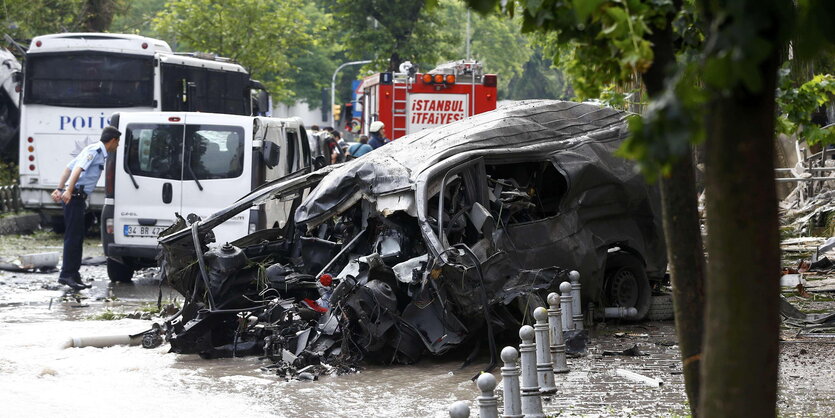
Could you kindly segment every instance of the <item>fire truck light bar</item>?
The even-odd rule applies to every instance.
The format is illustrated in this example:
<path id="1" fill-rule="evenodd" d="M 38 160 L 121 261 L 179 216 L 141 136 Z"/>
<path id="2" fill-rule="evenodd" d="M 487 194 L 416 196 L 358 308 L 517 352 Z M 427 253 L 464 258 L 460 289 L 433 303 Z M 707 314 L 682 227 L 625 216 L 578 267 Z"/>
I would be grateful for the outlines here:
<path id="1" fill-rule="evenodd" d="M 432 74 L 426 73 L 421 76 L 421 80 L 426 84 L 448 84 L 446 85 L 455 84 L 455 75 L 451 74 L 443 75 L 445 74 Z"/>

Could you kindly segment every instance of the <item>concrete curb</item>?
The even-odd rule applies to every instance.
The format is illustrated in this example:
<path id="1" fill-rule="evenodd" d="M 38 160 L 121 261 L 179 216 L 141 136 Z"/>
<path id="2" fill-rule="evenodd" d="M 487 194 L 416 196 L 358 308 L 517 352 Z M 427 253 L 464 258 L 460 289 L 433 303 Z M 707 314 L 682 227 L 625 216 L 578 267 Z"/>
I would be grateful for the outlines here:
<path id="1" fill-rule="evenodd" d="M 40 227 L 40 218 L 39 214 L 27 213 L 9 216 L 0 218 L 0 235 L 21 234 L 29 234 L 36 230 Z"/>

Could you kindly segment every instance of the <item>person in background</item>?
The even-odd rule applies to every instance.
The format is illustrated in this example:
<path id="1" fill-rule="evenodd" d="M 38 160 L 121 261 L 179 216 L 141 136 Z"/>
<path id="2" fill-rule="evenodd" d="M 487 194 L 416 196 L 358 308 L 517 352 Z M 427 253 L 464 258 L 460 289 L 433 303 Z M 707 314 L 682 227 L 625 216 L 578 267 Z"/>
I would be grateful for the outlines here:
<path id="1" fill-rule="evenodd" d="M 108 152 L 113 152 L 117 149 L 121 134 L 115 127 L 108 126 L 103 129 L 99 142 L 87 146 L 72 160 L 68 163 L 61 175 L 58 183 L 59 187 L 50 194 L 55 203 L 62 203 L 65 228 L 62 265 L 58 280 L 60 284 L 66 285 L 75 290 L 80 290 L 91 286 L 84 283 L 79 273 L 82 257 L 82 248 L 85 231 L 85 221 L 86 201 L 88 194 L 93 191 L 105 166 Z"/>
<path id="2" fill-rule="evenodd" d="M 361 135 L 358 142 L 351 145 L 348 149 L 347 154 L 352 158 L 357 158 L 368 153 L 374 149 L 368 144 L 369 138 L 365 135 Z"/>
<path id="3" fill-rule="evenodd" d="M 330 132 L 333 137 L 337 142 L 340 147 L 344 151 L 348 146 L 346 142 L 342 137 L 339 131 L 334 130 Z"/>
<path id="4" fill-rule="evenodd" d="M 330 164 L 340 163 L 345 161 L 345 153 L 343 149 L 338 142 L 339 137 L 337 132 L 333 130 L 328 131 L 326 127 L 323 131 L 328 132 L 325 139 L 325 144 L 327 147 L 330 154 Z"/>
<path id="5" fill-rule="evenodd" d="M 381 121 L 375 121 L 371 123 L 369 130 L 370 135 L 368 143 L 374 150 L 384 145 L 390 141 L 385 136 L 385 124 Z"/>

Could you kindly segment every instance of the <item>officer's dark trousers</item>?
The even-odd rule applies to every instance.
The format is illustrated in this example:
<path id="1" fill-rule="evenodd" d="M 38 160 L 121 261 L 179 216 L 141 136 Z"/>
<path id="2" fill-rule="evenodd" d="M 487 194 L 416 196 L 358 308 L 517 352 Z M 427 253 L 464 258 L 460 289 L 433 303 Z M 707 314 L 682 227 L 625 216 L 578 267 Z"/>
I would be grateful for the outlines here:
<path id="1" fill-rule="evenodd" d="M 68 204 L 63 204 L 63 211 L 65 227 L 63 251 L 63 259 L 60 277 L 72 278 L 76 278 L 80 277 L 79 272 L 82 256 L 82 249 L 85 230 L 85 199 L 80 196 L 73 196 Z"/>

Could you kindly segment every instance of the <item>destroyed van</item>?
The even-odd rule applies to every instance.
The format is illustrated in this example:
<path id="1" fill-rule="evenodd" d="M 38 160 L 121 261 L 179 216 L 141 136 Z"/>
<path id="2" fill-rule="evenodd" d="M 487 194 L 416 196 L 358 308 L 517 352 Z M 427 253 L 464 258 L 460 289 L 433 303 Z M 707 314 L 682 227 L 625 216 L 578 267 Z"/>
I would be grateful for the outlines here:
<path id="1" fill-rule="evenodd" d="M 156 239 L 160 232 L 175 223 L 177 214 L 193 222 L 197 219 L 205 218 L 236 201 L 239 197 L 269 181 L 310 168 L 311 162 L 308 142 L 301 118 L 274 118 L 191 112 L 126 112 L 114 114 L 110 122 L 123 133 L 122 143 L 114 155 L 109 156 L 105 172 L 106 198 L 102 214 L 102 240 L 110 279 L 114 281 L 129 281 L 135 269 L 155 265 L 159 247 Z M 222 243 L 280 223 L 287 217 L 282 204 L 272 203 L 265 206 L 252 207 L 212 230 L 216 240 Z"/>
<path id="2" fill-rule="evenodd" d="M 174 288 L 188 298 L 181 312 L 167 323 L 172 351 L 215 357 L 251 353 L 298 365 L 333 358 L 411 363 L 427 352 L 438 356 L 458 347 L 477 347 L 486 342 L 495 357 L 495 339 L 504 334 L 516 339 L 519 328 L 573 270 L 581 272 L 583 310 L 601 312 L 607 307 L 635 308 L 639 320 L 649 310 L 651 286 L 665 275 L 666 263 L 658 190 L 637 173 L 634 163 L 612 155 L 627 135 L 627 113 L 589 104 L 557 101 L 524 101 L 450 124 L 408 135 L 357 160 L 271 183 L 208 219 L 189 224 L 184 221 L 161 234 L 162 270 Z M 251 206 L 272 200 L 293 201 L 293 216 L 282 227 L 261 230 L 215 250 L 207 233 Z"/>

